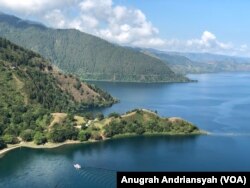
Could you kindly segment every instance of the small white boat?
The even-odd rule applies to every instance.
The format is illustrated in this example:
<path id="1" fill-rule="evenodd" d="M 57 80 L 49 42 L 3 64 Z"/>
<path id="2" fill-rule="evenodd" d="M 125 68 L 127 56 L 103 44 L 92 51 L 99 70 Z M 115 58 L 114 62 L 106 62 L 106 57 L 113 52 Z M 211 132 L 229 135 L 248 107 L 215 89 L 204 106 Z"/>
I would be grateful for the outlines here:
<path id="1" fill-rule="evenodd" d="M 77 169 L 81 169 L 81 165 L 77 164 L 74 164 L 74 167 Z"/>

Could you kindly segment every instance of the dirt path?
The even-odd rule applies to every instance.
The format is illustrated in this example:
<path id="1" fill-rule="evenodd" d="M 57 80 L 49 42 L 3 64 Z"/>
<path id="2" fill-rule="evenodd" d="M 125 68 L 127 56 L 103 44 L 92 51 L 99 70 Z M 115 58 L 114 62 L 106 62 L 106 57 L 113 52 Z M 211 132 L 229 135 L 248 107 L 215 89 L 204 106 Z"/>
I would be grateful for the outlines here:
<path id="1" fill-rule="evenodd" d="M 51 127 L 53 127 L 56 123 L 60 123 L 61 122 L 67 117 L 67 114 L 65 113 L 52 113 L 53 119 L 48 128 L 49 128 L 50 131 Z"/>

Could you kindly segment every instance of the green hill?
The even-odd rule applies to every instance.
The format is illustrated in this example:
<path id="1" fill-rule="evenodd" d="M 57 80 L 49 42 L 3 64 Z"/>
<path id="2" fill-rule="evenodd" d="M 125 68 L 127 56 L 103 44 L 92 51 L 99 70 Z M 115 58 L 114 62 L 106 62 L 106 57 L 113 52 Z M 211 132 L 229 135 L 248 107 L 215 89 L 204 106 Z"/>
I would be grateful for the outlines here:
<path id="1" fill-rule="evenodd" d="M 189 80 L 183 76 L 175 74 L 165 63 L 158 59 L 137 51 L 113 44 L 94 36 L 72 29 L 52 29 L 36 23 L 22 20 L 16 17 L 4 14 L 0 14 L 0 35 L 19 45 L 37 52 L 46 58 L 51 60 L 52 63 L 65 72 L 74 74 L 85 80 L 125 81 L 130 82 L 184 82 Z"/>
<path id="2" fill-rule="evenodd" d="M 31 51 L 26 50 L 23 48 L 11 43 L 7 39 L 0 38 L 0 134 L 19 136 L 22 129 L 23 130 L 29 129 L 36 130 L 43 130 L 50 120 L 50 112 L 73 112 L 81 107 L 100 106 L 105 106 L 110 105 L 116 101 L 108 94 L 100 89 L 82 82 L 71 75 L 66 75 L 61 73 L 57 70 L 48 62 L 39 55 Z"/>
<path id="3" fill-rule="evenodd" d="M 121 116 L 117 114 L 110 115 L 109 123 L 105 124 L 103 128 L 103 133 L 105 137 L 113 137 L 125 135 L 141 135 L 166 134 L 170 135 L 183 134 L 187 135 L 190 134 L 200 134 L 203 132 L 194 125 L 180 118 L 174 118 L 176 117 L 168 118 L 161 118 L 155 113 L 148 110 L 142 109 L 135 109 Z"/>

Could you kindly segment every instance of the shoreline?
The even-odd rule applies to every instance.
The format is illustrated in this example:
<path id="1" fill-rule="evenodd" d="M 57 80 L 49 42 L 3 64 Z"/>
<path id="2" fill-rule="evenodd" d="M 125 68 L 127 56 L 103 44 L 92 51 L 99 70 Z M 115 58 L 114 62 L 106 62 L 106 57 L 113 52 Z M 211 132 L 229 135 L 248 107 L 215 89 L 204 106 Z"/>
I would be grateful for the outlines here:
<path id="1" fill-rule="evenodd" d="M 13 150 L 24 147 L 34 149 L 51 149 L 60 147 L 66 145 L 85 144 L 92 143 L 101 142 L 109 140 L 113 140 L 122 138 L 126 138 L 140 136 L 144 136 L 148 137 L 153 136 L 193 136 L 206 135 L 210 135 L 211 133 L 201 130 L 200 131 L 200 132 L 188 134 L 181 133 L 179 134 L 161 133 L 148 133 L 141 135 L 129 134 L 117 135 L 111 138 L 106 138 L 102 140 L 90 140 L 82 142 L 80 141 L 67 140 L 67 141 L 60 143 L 56 143 L 48 142 L 43 145 L 37 145 L 33 142 L 22 142 L 18 144 L 10 145 L 8 145 L 8 147 L 2 150 L 0 150 L 0 159 L 7 153 Z"/>
<path id="2" fill-rule="evenodd" d="M 67 140 L 69 141 L 66 141 L 62 143 L 54 143 L 48 142 L 43 145 L 37 145 L 33 142 L 22 142 L 18 144 L 10 145 L 8 145 L 8 147 L 2 150 L 0 150 L 0 158 L 4 156 L 4 155 L 10 151 L 20 148 L 24 147 L 34 149 L 50 149 L 57 148 L 64 145 L 76 144 L 87 143 L 87 142 L 83 142 L 77 141 Z M 88 141 L 88 144 L 89 143 L 94 141 Z"/>

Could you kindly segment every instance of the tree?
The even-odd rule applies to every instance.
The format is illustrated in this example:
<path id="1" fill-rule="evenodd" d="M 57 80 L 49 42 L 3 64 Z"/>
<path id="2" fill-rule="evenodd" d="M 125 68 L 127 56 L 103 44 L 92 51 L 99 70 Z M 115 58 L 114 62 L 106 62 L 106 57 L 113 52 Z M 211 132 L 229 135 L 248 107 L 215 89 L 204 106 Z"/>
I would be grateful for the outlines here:
<path id="1" fill-rule="evenodd" d="M 22 131 L 20 135 L 20 136 L 22 139 L 24 141 L 29 142 L 27 141 L 32 141 L 34 136 L 34 131 L 30 129 L 25 129 L 27 130 Z"/>
<path id="2" fill-rule="evenodd" d="M 47 138 L 46 137 L 43 133 L 39 132 L 36 132 L 34 136 L 34 143 L 38 145 L 45 144 L 47 142 Z"/>
<path id="3" fill-rule="evenodd" d="M 119 114 L 115 112 L 111 113 L 110 113 L 108 117 L 113 117 L 117 118 L 120 117 L 120 114 Z"/>
<path id="4" fill-rule="evenodd" d="M 104 115 L 102 113 L 98 113 L 96 116 L 99 121 L 103 120 L 104 119 Z"/>
<path id="5" fill-rule="evenodd" d="M 18 141 L 17 137 L 7 134 L 3 136 L 2 139 L 6 144 L 15 144 L 19 143 L 19 139 Z"/>
<path id="6" fill-rule="evenodd" d="M 65 136 L 66 141 L 67 139 L 70 140 L 77 140 L 78 134 L 78 130 L 72 126 L 66 126 L 68 127 L 64 127 L 63 129 L 63 133 Z"/>
<path id="7" fill-rule="evenodd" d="M 135 132 L 137 135 L 142 135 L 145 131 L 143 127 L 142 126 L 138 126 Z"/>
<path id="8" fill-rule="evenodd" d="M 3 139 L 0 138 L 0 150 L 6 148 L 7 146 Z"/>
<path id="9" fill-rule="evenodd" d="M 77 80 L 75 85 L 74 86 L 78 91 L 81 87 L 81 82 L 78 80 Z"/>
<path id="10" fill-rule="evenodd" d="M 74 115 L 71 113 L 69 113 L 67 117 L 69 121 L 73 122 L 74 120 L 75 122 Z"/>
<path id="11" fill-rule="evenodd" d="M 81 142 L 86 141 L 90 138 L 91 134 L 89 132 L 81 130 L 78 135 L 78 138 Z"/>
<path id="12" fill-rule="evenodd" d="M 96 140 L 102 140 L 102 135 L 101 137 L 100 133 L 96 132 L 92 132 L 91 137 L 91 139 Z"/>
<path id="13" fill-rule="evenodd" d="M 119 134 L 123 134 L 124 132 L 124 127 L 126 127 L 122 124 L 124 123 L 113 121 L 112 120 L 109 124 L 104 127 L 104 133 L 106 137 L 112 137 Z"/>
<path id="14" fill-rule="evenodd" d="M 52 130 L 49 134 L 49 138 L 51 141 L 56 143 L 63 142 L 66 140 L 64 132 L 64 130 L 60 129 L 56 129 Z"/>
<path id="15" fill-rule="evenodd" d="M 88 112 L 84 115 L 85 117 L 85 118 L 89 120 L 93 120 L 94 118 L 94 117 L 93 113 L 89 112 Z"/>

